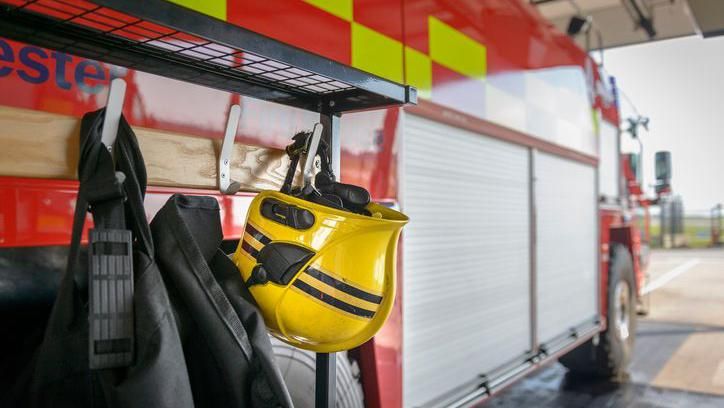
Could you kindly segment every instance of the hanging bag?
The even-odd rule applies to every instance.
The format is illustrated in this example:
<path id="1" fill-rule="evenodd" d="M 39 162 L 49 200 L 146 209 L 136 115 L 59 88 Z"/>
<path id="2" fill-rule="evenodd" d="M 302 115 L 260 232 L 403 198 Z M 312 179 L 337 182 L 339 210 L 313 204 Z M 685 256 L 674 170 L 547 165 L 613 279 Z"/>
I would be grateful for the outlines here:
<path id="1" fill-rule="evenodd" d="M 27 373 L 25 392 L 14 401 L 20 406 L 51 407 L 193 407 L 190 384 L 181 343 L 166 289 L 154 260 L 154 246 L 143 206 L 146 183 L 145 169 L 135 136 L 127 122 L 122 117 L 114 149 L 116 162 L 101 141 L 104 113 L 104 109 L 84 115 L 81 125 L 79 172 L 80 185 L 76 207 L 68 266 L 63 278 L 48 322 L 43 340 Z M 126 276 L 111 277 L 99 274 L 98 279 L 105 280 L 106 294 L 132 294 L 131 302 L 125 304 L 118 299 L 110 299 L 93 290 L 95 277 L 89 285 L 88 269 L 119 271 L 130 267 L 132 274 L 131 286 Z M 89 248 L 90 261 L 81 256 L 81 234 L 89 208 L 93 215 L 96 234 L 92 233 Z M 114 269 L 97 263 L 102 259 L 132 259 L 132 264 Z M 94 328 L 101 328 L 111 316 L 118 325 L 115 329 L 90 331 L 89 319 Z M 100 301 L 109 307 L 106 314 L 90 314 L 92 309 L 99 310 Z M 109 282 L 114 281 L 125 286 L 114 291 Z"/>

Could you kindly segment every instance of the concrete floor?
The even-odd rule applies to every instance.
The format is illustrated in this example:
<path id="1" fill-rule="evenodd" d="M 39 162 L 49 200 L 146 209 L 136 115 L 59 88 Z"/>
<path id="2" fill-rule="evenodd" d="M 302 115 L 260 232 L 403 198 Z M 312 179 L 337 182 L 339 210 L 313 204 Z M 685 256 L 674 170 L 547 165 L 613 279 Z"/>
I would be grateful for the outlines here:
<path id="1" fill-rule="evenodd" d="M 651 259 L 649 283 L 645 289 L 649 291 L 649 316 L 639 319 L 634 360 L 630 366 L 628 379 L 620 382 L 586 380 L 572 377 L 560 364 L 555 364 L 522 381 L 486 403 L 485 407 L 506 408 L 518 407 L 611 408 L 705 408 L 724 407 L 724 249 L 654 251 Z"/>

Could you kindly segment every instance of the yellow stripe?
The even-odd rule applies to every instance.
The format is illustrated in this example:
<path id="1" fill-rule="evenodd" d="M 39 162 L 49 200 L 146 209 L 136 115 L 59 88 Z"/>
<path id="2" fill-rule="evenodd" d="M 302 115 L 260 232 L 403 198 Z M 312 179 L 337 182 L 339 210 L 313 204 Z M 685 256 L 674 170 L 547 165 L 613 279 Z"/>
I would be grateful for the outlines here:
<path id="1" fill-rule="evenodd" d="M 353 0 L 304 0 L 305 2 L 347 21 L 353 21 Z"/>
<path id="2" fill-rule="evenodd" d="M 248 242 L 252 247 L 258 251 L 260 251 L 263 246 L 262 244 L 250 235 L 245 232 L 242 238 L 242 242 Z M 237 253 L 240 253 L 255 263 L 258 261 L 254 257 L 241 247 L 241 242 L 237 250 Z"/>
<path id="3" fill-rule="evenodd" d="M 310 299 L 321 306 L 335 311 L 336 312 L 343 313 L 346 317 L 357 319 L 361 321 L 368 322 L 370 321 L 370 318 L 353 314 L 341 309 L 335 307 L 305 292 L 299 288 L 292 285 L 288 287 L 294 292 L 302 296 L 304 296 Z"/>
<path id="4" fill-rule="evenodd" d="M 252 257 L 249 253 L 242 249 L 239 249 L 237 253 L 240 253 L 247 258 L 253 262 L 256 263 L 256 259 Z"/>
<path id="5" fill-rule="evenodd" d="M 171 2 L 212 17 L 225 21 L 227 18 L 227 0 L 167 0 Z"/>
<path id="6" fill-rule="evenodd" d="M 403 47 L 402 43 L 393 39 L 353 21 L 351 30 L 352 54 L 351 58 L 352 66 L 387 79 L 399 82 L 403 82 Z"/>
<path id="7" fill-rule="evenodd" d="M 348 279 L 336 274 L 329 271 L 321 267 L 316 263 L 309 266 L 315 269 L 348 285 L 369 293 L 375 295 L 382 297 L 383 296 L 383 292 L 379 290 L 375 289 L 371 289 L 349 281 Z"/>
<path id="8" fill-rule="evenodd" d="M 486 47 L 459 31 L 441 21 L 435 17 L 430 16 L 428 20 L 429 28 L 429 36 L 430 56 L 432 60 L 454 71 L 472 78 L 484 79 L 487 71 L 487 64 Z"/>
<path id="9" fill-rule="evenodd" d="M 245 233 L 244 236 L 244 240 L 248 243 L 254 248 L 258 251 L 260 251 L 263 247 L 264 246 L 261 242 L 257 241 L 254 237 L 249 234 Z"/>
<path id="10" fill-rule="evenodd" d="M 405 80 L 407 84 L 414 86 L 417 90 L 418 97 L 427 99 L 431 99 L 432 81 L 432 65 L 430 57 L 423 53 L 409 47 L 405 47 Z"/>
<path id="11" fill-rule="evenodd" d="M 272 240 L 272 235 L 270 234 L 262 228 L 259 227 L 255 224 L 248 221 L 247 221 L 253 228 L 260 232 L 265 236 Z M 246 235 L 246 232 L 245 233 Z"/>
<path id="12" fill-rule="evenodd" d="M 353 296 L 338 290 L 316 279 L 305 273 L 301 273 L 297 278 L 324 293 L 351 305 L 375 312 L 379 305 Z"/>

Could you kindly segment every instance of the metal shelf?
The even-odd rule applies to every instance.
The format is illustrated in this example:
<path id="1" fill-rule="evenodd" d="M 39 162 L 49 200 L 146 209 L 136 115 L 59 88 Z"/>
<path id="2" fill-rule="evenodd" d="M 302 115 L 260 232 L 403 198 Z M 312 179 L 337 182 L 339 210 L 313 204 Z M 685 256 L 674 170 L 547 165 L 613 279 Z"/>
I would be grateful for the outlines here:
<path id="1" fill-rule="evenodd" d="M 398 84 L 196 12 L 163 0 L 11 0 L 0 0 L 0 35 L 13 39 L 64 52 L 134 69 L 322 113 L 340 114 L 349 111 L 372 109 L 417 102 L 415 88 Z"/>
<path id="2" fill-rule="evenodd" d="M 339 115 L 345 112 L 380 108 L 417 102 L 416 89 L 398 84 L 182 7 L 162 0 L 0 0 L 0 36 L 83 57 L 295 107 L 318 112 L 324 127 L 324 138 L 330 147 L 328 158 L 339 175 Z M 317 354 L 316 387 L 316 407 L 332 408 L 335 404 L 336 355 L 332 354 Z"/>

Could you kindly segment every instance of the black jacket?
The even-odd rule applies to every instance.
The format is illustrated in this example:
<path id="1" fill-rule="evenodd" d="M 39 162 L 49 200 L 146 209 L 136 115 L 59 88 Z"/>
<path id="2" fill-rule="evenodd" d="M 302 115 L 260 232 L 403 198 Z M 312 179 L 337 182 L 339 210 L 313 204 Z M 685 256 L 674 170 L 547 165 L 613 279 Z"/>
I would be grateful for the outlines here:
<path id="1" fill-rule="evenodd" d="M 176 195 L 171 197 L 150 224 L 156 248 L 156 256 L 171 298 L 191 380 L 193 396 L 197 406 L 252 407 L 291 407 L 290 398 L 276 364 L 265 325 L 235 265 L 219 248 L 223 240 L 218 203 L 213 197 Z"/>

